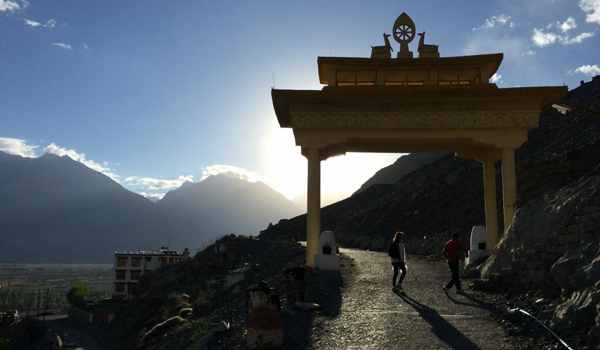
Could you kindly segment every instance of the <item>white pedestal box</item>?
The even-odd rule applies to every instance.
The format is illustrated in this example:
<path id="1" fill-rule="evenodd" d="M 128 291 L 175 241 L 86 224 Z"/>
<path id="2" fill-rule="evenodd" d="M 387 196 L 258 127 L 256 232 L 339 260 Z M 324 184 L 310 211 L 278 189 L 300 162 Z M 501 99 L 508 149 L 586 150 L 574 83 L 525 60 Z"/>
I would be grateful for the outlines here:
<path id="1" fill-rule="evenodd" d="M 336 254 L 337 247 L 334 235 L 332 231 L 323 231 L 320 236 L 318 244 L 318 254 L 315 254 L 314 259 L 314 267 L 322 270 L 339 271 L 340 259 L 339 255 Z"/>
<path id="2" fill-rule="evenodd" d="M 473 226 L 470 239 L 470 245 L 469 258 L 465 258 L 465 265 L 467 266 L 479 260 L 490 256 L 492 253 L 488 246 L 487 232 L 485 226 Z"/>
<path id="3" fill-rule="evenodd" d="M 339 255 L 335 254 L 316 254 L 314 257 L 314 265 L 322 270 L 339 271 L 340 267 L 340 259 Z"/>

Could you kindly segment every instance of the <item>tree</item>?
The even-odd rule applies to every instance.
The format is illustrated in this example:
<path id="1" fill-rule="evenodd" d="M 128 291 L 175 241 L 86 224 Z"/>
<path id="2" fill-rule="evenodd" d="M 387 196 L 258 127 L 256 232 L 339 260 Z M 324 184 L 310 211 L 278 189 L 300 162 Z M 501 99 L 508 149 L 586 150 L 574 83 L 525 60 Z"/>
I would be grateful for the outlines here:
<path id="1" fill-rule="evenodd" d="M 85 301 L 89 295 L 89 288 L 83 283 L 77 282 L 73 283 L 71 289 L 67 293 L 66 298 L 69 303 L 76 306 L 83 307 Z"/>

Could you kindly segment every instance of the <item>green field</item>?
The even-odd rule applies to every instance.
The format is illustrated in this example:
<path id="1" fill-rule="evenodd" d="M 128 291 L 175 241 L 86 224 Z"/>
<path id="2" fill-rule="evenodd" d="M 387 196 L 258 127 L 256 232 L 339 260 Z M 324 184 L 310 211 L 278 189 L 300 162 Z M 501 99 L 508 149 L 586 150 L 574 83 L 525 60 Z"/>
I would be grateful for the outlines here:
<path id="1" fill-rule="evenodd" d="M 46 304 L 46 296 L 48 295 L 48 304 L 51 309 L 63 308 L 66 304 L 65 295 L 71 287 L 72 283 L 79 282 L 86 284 L 90 291 L 90 297 L 96 299 L 110 297 L 112 293 L 113 264 L 0 264 L 0 309 L 18 309 L 21 315 L 30 310 L 35 313 L 39 302 L 41 308 Z"/>

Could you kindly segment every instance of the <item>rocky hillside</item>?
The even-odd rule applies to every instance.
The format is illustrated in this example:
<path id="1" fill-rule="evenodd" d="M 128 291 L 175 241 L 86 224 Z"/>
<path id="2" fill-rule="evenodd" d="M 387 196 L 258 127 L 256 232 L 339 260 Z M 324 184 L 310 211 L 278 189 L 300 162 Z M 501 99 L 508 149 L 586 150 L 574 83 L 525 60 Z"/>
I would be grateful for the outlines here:
<path id="1" fill-rule="evenodd" d="M 408 154 L 399 158 L 392 164 L 379 170 L 358 189 L 354 194 L 360 193 L 361 192 L 376 184 L 394 184 L 405 175 L 437 160 L 444 156 L 443 154 L 420 154 L 417 153 L 413 154 Z"/>
<path id="2" fill-rule="evenodd" d="M 401 177 L 392 185 L 376 184 L 343 201 L 322 209 L 322 229 L 335 231 L 337 239 L 342 245 L 367 249 L 384 250 L 395 231 L 402 230 L 407 233 L 407 247 L 412 253 L 437 254 L 442 242 L 454 232 L 459 232 L 463 238 L 468 238 L 473 225 L 485 225 L 482 169 L 482 165 L 473 160 L 447 155 Z M 552 107 L 540 116 L 540 126 L 529 133 L 529 139 L 516 153 L 518 190 L 519 195 L 517 205 L 520 207 L 552 191 L 567 185 L 587 175 L 600 160 L 600 120 L 595 119 L 572 112 L 562 115 Z M 565 101 L 585 106 L 598 108 L 600 89 L 600 78 L 596 76 L 594 80 L 572 90 L 564 97 Z M 305 215 L 288 220 L 284 220 L 261 233 L 261 237 L 280 239 L 286 236 L 305 237 Z M 500 162 L 497 162 L 498 209 L 502 208 Z M 500 209 L 498 215 L 500 227 L 503 222 Z"/>
<path id="3" fill-rule="evenodd" d="M 275 288 L 283 303 L 285 292 L 282 284 L 283 272 L 282 267 L 289 263 L 295 265 L 303 263 L 305 251 L 300 244 L 277 241 L 267 241 L 231 235 L 225 237 L 187 261 L 169 265 L 148 274 L 143 275 L 139 282 L 140 297 L 124 305 L 117 313 L 114 321 L 110 323 L 107 331 L 103 329 L 101 337 L 104 341 L 102 348 L 113 349 L 245 349 L 246 310 L 247 304 L 246 288 L 263 280 Z M 226 332 L 227 328 L 223 322 L 232 326 L 230 331 Z M 232 279 L 240 275 L 240 280 Z"/>

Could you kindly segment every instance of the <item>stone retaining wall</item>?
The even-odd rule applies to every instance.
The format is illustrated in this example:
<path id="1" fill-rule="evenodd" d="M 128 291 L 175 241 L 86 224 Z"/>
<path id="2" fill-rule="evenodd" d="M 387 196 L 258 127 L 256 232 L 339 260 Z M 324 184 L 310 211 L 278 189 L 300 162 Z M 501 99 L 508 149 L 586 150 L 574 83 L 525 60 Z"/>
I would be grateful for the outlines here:
<path id="1" fill-rule="evenodd" d="M 534 290 L 561 290 L 550 274 L 550 268 L 563 254 L 581 243 L 596 241 L 600 238 L 600 189 L 596 189 L 593 195 L 583 200 L 576 208 L 571 216 L 566 217 L 561 225 L 557 227 L 553 233 L 548 236 L 544 242 L 538 242 L 532 247 L 517 248 L 513 250 L 514 259 L 510 263 L 510 267 L 503 268 L 497 273 L 491 274 L 488 280 L 475 280 L 475 288 L 499 291 L 512 292 Z"/>

